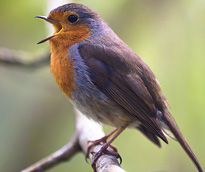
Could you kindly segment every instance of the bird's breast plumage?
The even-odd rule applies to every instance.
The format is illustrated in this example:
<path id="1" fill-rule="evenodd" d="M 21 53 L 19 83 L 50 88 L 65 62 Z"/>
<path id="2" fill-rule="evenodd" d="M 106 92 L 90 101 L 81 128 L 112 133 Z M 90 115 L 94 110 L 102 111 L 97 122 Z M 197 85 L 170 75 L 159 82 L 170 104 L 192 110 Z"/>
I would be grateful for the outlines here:
<path id="1" fill-rule="evenodd" d="M 75 90 L 77 89 L 74 82 L 74 72 L 73 68 L 74 64 L 71 58 L 68 57 L 67 51 L 63 50 L 57 53 L 52 53 L 51 58 L 51 71 L 55 79 L 61 90 L 65 93 L 68 98 L 72 95 L 73 90 Z"/>
<path id="2" fill-rule="evenodd" d="M 69 54 L 68 49 L 73 45 L 89 37 L 91 34 L 88 27 L 86 26 L 81 26 L 81 25 L 75 28 L 77 30 L 71 30 L 67 32 L 62 31 L 62 33 L 60 33 L 50 41 L 51 61 L 51 71 L 55 79 L 61 90 L 65 93 L 68 98 L 71 96 L 73 91 L 77 89 L 75 85 L 74 78 L 75 75 L 74 70 L 74 62 L 72 58 L 71 59 L 72 54 Z"/>
<path id="3" fill-rule="evenodd" d="M 117 127 L 123 126 L 125 122 L 130 123 L 130 120 L 123 110 L 114 102 L 109 98 L 91 81 L 90 74 L 91 71 L 84 61 L 84 60 L 80 55 L 78 47 L 83 44 L 84 40 L 79 43 L 75 43 L 71 46 L 69 45 L 62 47 L 61 48 L 61 44 L 55 44 L 55 42 L 50 42 L 51 52 L 51 71 L 56 81 L 60 88 L 66 95 L 70 100 L 74 106 L 88 117 L 98 122 Z M 54 47 L 58 45 L 58 48 Z"/>

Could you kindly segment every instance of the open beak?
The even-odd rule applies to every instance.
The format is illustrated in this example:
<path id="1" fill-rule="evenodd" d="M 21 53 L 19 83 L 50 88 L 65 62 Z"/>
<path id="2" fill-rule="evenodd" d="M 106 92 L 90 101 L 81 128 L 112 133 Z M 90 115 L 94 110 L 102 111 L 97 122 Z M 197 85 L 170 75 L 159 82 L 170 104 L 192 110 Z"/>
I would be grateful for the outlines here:
<path id="1" fill-rule="evenodd" d="M 59 31 L 60 33 L 60 31 L 62 28 L 62 26 L 59 21 L 51 19 L 52 18 L 48 18 L 43 16 L 37 16 L 34 18 L 38 18 L 50 23 L 54 26 L 55 31 L 54 34 L 44 39 L 37 43 L 38 44 L 44 43 L 45 42 L 49 40 L 55 36 L 56 36 Z"/>

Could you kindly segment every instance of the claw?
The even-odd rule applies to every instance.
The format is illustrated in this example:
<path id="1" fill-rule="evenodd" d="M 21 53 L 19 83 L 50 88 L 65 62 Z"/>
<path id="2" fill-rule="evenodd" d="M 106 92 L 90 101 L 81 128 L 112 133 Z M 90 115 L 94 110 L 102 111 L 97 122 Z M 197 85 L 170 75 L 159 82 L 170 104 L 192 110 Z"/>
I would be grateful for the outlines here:
<path id="1" fill-rule="evenodd" d="M 88 146 L 87 151 L 85 156 L 85 160 L 88 164 L 88 160 L 87 159 L 89 158 L 89 154 L 92 147 L 99 144 L 104 143 L 106 143 L 107 139 L 107 137 L 103 137 L 103 138 L 93 141 L 88 141 Z"/>
<path id="2" fill-rule="evenodd" d="M 96 163 L 100 156 L 106 154 L 114 156 L 118 159 L 119 157 L 120 161 L 120 165 L 122 163 L 122 159 L 120 155 L 117 153 L 117 149 L 116 147 L 111 145 L 111 144 L 125 129 L 128 125 L 127 123 L 125 126 L 118 128 L 117 128 L 113 130 L 107 134 L 102 138 L 98 140 L 94 141 L 89 141 L 88 143 L 88 147 L 87 152 L 85 157 L 87 163 L 87 159 L 89 156 L 90 150 L 93 146 L 104 143 L 103 147 L 101 147 L 100 151 L 99 151 L 95 154 L 91 164 L 94 171 L 95 172 L 96 172 Z M 106 149 L 110 146 L 111 149 L 113 149 L 113 151 L 110 151 Z M 106 140 L 112 135 L 113 135 L 108 141 Z"/>
<path id="3" fill-rule="evenodd" d="M 119 157 L 116 158 L 120 160 L 120 162 L 119 163 L 121 166 L 122 162 L 122 158 L 118 153 Z"/>
<path id="4" fill-rule="evenodd" d="M 87 159 L 89 158 L 89 154 L 92 147 L 98 145 L 98 144 L 102 144 L 106 143 L 108 136 L 107 135 L 105 136 L 100 139 L 93 141 L 88 141 L 88 146 L 87 151 L 85 156 L 85 160 L 88 164 L 88 160 Z M 109 145 L 111 149 L 112 147 L 113 151 L 118 152 L 117 148 L 115 146 L 111 145 Z"/>
<path id="5" fill-rule="evenodd" d="M 99 158 L 103 155 L 105 154 L 114 156 L 121 161 L 119 163 L 121 164 L 122 163 L 122 159 L 120 155 L 119 154 L 119 153 L 107 150 L 107 148 L 106 147 L 102 147 L 100 150 L 100 151 L 97 152 L 94 156 L 94 158 L 91 165 L 94 171 L 95 172 L 96 172 L 96 163 Z"/>

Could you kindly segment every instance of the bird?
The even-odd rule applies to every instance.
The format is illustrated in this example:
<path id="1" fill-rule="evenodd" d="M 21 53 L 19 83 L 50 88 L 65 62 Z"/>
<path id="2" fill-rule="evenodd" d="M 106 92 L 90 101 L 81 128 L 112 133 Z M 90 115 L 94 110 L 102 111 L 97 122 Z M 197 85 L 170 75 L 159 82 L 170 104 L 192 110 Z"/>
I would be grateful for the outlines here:
<path id="1" fill-rule="evenodd" d="M 52 10 L 47 17 L 41 16 L 35 16 L 53 25 L 55 31 L 52 35 L 37 43 L 40 44 L 49 40 L 51 56 L 50 65 L 51 71 L 59 87 L 65 94 L 72 104 L 87 117 L 99 123 L 111 126 L 115 128 L 101 139 L 94 141 L 93 144 L 104 143 L 100 151 L 95 154 L 92 166 L 95 172 L 95 164 L 98 158 L 104 153 L 113 154 L 120 158 L 119 153 L 112 151 L 108 151 L 108 146 L 127 128 L 133 128 L 138 130 L 148 138 L 153 143 L 161 148 L 160 139 L 167 143 L 169 137 L 177 140 L 195 165 L 199 172 L 204 172 L 195 155 L 180 131 L 169 110 L 169 105 L 167 100 L 163 94 L 159 83 L 155 75 L 150 68 L 128 45 L 124 43 L 100 16 L 92 9 L 85 5 L 77 3 L 70 3 L 58 7 Z M 106 140 L 111 136 L 110 140 Z"/>

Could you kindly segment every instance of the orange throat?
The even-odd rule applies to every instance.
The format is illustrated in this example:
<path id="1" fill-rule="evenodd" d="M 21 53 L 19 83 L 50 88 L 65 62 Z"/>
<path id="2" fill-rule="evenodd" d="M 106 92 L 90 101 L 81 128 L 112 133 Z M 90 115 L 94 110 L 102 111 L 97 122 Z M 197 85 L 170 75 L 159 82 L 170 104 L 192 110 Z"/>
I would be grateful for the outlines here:
<path id="1" fill-rule="evenodd" d="M 81 35 L 83 34 L 79 32 L 78 33 L 76 39 L 68 39 L 73 37 L 74 36 L 71 31 L 69 34 L 65 32 L 56 36 L 49 41 L 50 43 L 51 59 L 50 68 L 51 66 L 51 71 L 56 81 L 60 88 L 66 95 L 69 99 L 75 89 L 76 90 L 77 90 L 74 79 L 75 75 L 74 70 L 74 63 L 71 58 L 68 52 L 69 48 L 74 44 L 79 42 L 85 39 L 90 36 L 90 31 L 89 33 L 87 29 L 86 34 Z M 76 35 L 76 30 L 75 33 Z"/>

